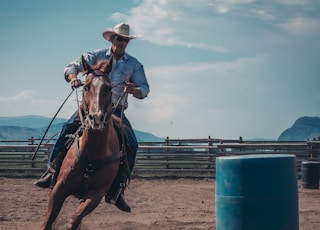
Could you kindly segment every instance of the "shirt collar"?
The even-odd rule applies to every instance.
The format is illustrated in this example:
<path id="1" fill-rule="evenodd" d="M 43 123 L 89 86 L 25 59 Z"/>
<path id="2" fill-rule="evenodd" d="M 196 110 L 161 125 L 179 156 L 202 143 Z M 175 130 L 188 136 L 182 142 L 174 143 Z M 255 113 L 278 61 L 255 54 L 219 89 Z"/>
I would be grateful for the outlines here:
<path id="1" fill-rule="evenodd" d="M 125 52 L 122 58 L 121 59 L 127 60 L 129 57 L 129 55 Z M 111 56 L 111 48 L 109 48 L 106 53 L 107 56 Z"/>

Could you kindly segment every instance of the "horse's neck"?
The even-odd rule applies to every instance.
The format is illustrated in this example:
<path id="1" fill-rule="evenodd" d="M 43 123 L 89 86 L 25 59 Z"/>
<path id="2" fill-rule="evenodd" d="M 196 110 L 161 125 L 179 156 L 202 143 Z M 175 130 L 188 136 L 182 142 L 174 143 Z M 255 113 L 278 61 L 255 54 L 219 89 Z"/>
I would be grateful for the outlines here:
<path id="1" fill-rule="evenodd" d="M 107 156 L 111 154 L 113 154 L 117 151 L 119 147 L 117 134 L 114 128 L 113 124 L 114 123 L 110 120 L 102 131 L 96 131 L 84 130 L 82 135 L 80 139 L 79 140 L 79 152 L 88 158 L 92 158 L 93 159 Z"/>

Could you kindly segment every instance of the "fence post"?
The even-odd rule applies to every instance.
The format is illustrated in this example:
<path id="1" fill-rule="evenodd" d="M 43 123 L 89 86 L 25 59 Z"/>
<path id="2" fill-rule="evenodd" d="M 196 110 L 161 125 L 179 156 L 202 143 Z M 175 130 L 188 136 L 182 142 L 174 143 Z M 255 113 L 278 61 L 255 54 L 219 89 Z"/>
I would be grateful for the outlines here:
<path id="1" fill-rule="evenodd" d="M 166 148 L 165 149 L 166 161 L 167 165 L 166 163 L 166 168 L 169 169 L 169 165 L 168 154 L 168 150 L 170 149 Z M 166 146 L 169 146 L 169 142 L 170 142 L 169 138 L 167 135 L 166 142 Z"/>
<path id="2" fill-rule="evenodd" d="M 220 147 L 220 152 L 224 152 L 224 148 L 222 147 Z M 222 139 L 218 142 L 221 144 L 223 144 L 223 140 Z"/>
<path id="3" fill-rule="evenodd" d="M 33 136 L 29 139 L 30 143 L 29 145 L 34 145 L 35 141 Z M 35 165 L 33 161 L 32 160 L 31 167 L 34 168 L 35 166 Z M 33 152 L 36 150 L 32 147 L 31 150 Z M 32 157 L 32 154 L 29 156 Z"/>
<path id="4" fill-rule="evenodd" d="M 208 145 L 209 147 L 207 152 L 208 154 L 208 167 L 210 170 L 211 166 L 210 164 L 212 160 L 211 154 L 213 153 L 212 147 L 211 149 L 210 146 L 213 146 L 213 143 L 211 139 L 211 136 L 208 136 Z"/>
<path id="5" fill-rule="evenodd" d="M 35 141 L 33 135 L 29 140 L 31 141 L 31 145 L 35 145 L 34 144 Z"/>

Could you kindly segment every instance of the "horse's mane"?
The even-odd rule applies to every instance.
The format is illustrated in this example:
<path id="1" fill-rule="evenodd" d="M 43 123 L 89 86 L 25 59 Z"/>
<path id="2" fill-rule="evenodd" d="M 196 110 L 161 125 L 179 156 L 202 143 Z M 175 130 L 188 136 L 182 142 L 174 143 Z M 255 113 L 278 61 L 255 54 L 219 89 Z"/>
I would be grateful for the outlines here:
<path id="1" fill-rule="evenodd" d="M 102 60 L 98 61 L 93 65 L 89 65 L 85 60 L 83 56 L 82 57 L 83 73 L 86 74 L 92 73 L 92 72 L 97 70 L 102 72 L 108 76 L 112 69 L 112 65 L 113 59 L 112 57 L 110 60 Z"/>

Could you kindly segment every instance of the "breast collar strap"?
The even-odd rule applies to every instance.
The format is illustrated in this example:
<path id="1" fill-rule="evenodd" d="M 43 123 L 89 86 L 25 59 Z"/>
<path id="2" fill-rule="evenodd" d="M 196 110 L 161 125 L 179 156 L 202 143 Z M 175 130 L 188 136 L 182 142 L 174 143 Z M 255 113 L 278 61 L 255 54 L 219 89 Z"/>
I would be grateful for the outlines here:
<path id="1" fill-rule="evenodd" d="M 123 152 L 121 152 L 114 154 L 111 156 L 104 158 L 100 160 L 94 161 L 88 161 L 86 157 L 81 154 L 79 148 L 79 140 L 77 135 L 74 142 L 75 154 L 79 160 L 85 167 L 84 178 L 88 178 L 98 170 L 104 166 L 105 165 L 113 162 L 120 159 L 123 155 Z"/>

